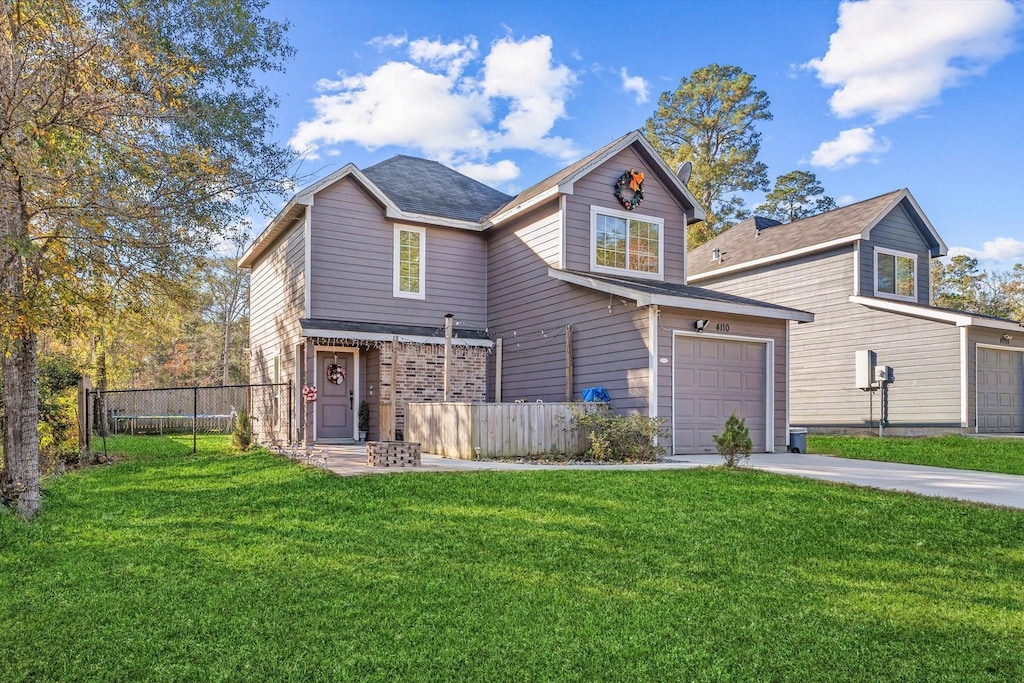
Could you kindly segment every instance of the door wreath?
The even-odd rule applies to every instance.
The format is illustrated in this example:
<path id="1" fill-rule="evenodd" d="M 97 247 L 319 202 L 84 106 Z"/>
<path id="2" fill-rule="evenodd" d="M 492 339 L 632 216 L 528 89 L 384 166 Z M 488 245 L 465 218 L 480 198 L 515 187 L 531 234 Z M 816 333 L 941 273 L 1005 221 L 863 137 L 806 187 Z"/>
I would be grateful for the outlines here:
<path id="1" fill-rule="evenodd" d="M 336 364 L 330 364 L 327 369 L 327 379 L 334 384 L 340 385 L 345 382 L 347 375 L 347 371 L 344 366 Z"/>

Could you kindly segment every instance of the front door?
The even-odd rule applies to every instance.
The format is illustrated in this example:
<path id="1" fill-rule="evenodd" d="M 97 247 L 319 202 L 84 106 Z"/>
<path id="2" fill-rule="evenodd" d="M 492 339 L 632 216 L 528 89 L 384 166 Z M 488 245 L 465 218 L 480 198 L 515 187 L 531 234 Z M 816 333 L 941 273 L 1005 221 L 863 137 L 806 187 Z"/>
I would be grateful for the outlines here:
<path id="1" fill-rule="evenodd" d="M 353 355 L 349 353 L 339 353 L 328 351 L 317 351 L 317 378 L 318 396 L 316 404 L 316 436 L 317 440 L 353 439 L 354 393 Z"/>

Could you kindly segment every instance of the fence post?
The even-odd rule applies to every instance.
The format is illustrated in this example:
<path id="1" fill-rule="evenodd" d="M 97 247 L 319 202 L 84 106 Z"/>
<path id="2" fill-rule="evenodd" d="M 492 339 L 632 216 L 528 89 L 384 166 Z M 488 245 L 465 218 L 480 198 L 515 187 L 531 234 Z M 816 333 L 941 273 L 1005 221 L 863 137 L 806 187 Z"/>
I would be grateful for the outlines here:
<path id="1" fill-rule="evenodd" d="M 292 442 L 293 432 L 293 414 L 296 408 L 294 401 L 294 388 L 293 383 L 290 379 L 288 383 L 288 431 L 285 443 L 287 444 Z"/>
<path id="2" fill-rule="evenodd" d="M 198 408 L 198 398 L 199 386 L 194 386 L 193 391 L 193 454 L 197 453 L 197 430 Z"/>

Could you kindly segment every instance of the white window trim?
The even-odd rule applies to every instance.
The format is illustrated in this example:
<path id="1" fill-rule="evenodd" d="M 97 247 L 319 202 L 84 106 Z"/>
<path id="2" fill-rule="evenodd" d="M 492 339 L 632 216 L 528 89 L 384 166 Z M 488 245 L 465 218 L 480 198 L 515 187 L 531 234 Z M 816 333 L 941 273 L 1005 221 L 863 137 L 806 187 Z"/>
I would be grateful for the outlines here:
<path id="1" fill-rule="evenodd" d="M 395 225 L 393 235 L 393 297 L 425 300 L 426 249 L 426 232 L 424 228 L 405 225 Z M 400 285 L 400 234 L 404 231 L 418 233 L 420 238 L 420 266 L 418 292 L 406 292 L 401 290 Z"/>
<path id="2" fill-rule="evenodd" d="M 591 206 L 590 217 L 590 266 L 592 272 L 605 273 L 616 275 L 624 275 L 635 278 L 662 280 L 664 269 L 664 245 L 665 241 L 664 226 L 664 220 L 657 217 L 601 207 Z M 659 234 L 658 243 L 658 271 L 654 273 L 647 273 L 626 268 L 617 268 L 597 265 L 596 219 L 599 214 L 628 220 L 632 219 L 658 225 Z M 627 245 L 627 264 L 629 255 Z"/>
<path id="3" fill-rule="evenodd" d="M 872 275 L 873 279 L 873 290 L 876 297 L 895 300 L 911 302 L 917 302 L 918 298 L 918 284 L 917 282 L 919 273 L 916 254 L 879 247 L 874 247 L 874 266 Z M 912 296 L 900 295 L 896 293 L 892 293 L 882 292 L 878 290 L 878 259 L 880 254 L 891 255 L 895 257 L 902 257 L 911 259 L 913 263 L 914 273 L 913 282 L 914 288 L 914 292 Z M 896 266 L 894 260 L 894 290 L 895 288 Z"/>

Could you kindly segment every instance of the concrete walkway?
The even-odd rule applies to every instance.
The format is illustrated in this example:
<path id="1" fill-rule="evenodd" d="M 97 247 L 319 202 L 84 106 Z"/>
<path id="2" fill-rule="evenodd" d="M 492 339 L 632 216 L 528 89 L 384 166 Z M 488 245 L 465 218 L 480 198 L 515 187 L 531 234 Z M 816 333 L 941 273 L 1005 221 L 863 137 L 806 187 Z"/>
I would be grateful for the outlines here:
<path id="1" fill-rule="evenodd" d="M 755 454 L 741 466 L 778 473 L 883 489 L 1024 509 L 1024 476 L 850 459 L 819 455 L 787 454 Z M 317 446 L 310 453 L 299 455 L 296 459 L 325 469 L 341 476 L 394 473 L 417 471 L 478 471 L 482 470 L 529 471 L 542 469 L 555 470 L 651 470 L 678 469 L 722 465 L 722 458 L 716 454 L 669 456 L 659 463 L 606 465 L 600 464 L 524 464 L 509 462 L 456 460 L 429 454 L 422 454 L 420 468 L 384 468 L 367 466 L 364 444 Z"/>

